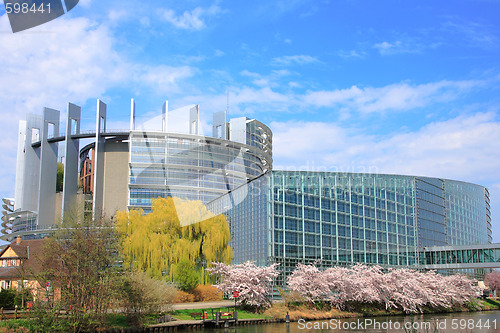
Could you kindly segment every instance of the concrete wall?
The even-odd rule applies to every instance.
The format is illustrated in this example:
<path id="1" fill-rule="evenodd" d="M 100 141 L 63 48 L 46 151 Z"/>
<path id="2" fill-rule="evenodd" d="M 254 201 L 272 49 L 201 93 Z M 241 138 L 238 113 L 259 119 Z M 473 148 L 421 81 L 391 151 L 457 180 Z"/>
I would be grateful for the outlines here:
<path id="1" fill-rule="evenodd" d="M 123 210 L 127 209 L 128 199 L 129 151 L 128 142 L 107 142 L 105 145 L 104 177 L 103 213 L 104 217 L 110 218 L 115 214 L 117 210 Z"/>

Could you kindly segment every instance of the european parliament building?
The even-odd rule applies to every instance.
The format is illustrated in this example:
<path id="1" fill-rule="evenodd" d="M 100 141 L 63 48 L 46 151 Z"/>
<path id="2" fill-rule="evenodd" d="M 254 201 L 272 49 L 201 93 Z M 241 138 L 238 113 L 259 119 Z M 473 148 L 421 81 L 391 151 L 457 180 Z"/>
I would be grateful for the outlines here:
<path id="1" fill-rule="evenodd" d="M 272 132 L 264 123 L 244 117 L 228 119 L 225 111 L 213 114 L 212 136 L 201 135 L 199 105 L 169 111 L 167 101 L 163 106 L 162 114 L 155 119 L 156 129 L 141 129 L 136 126 L 135 103 L 131 101 L 130 128 L 126 130 L 111 130 L 106 128 L 106 103 L 97 101 L 96 128 L 89 131 L 80 131 L 81 108 L 69 103 L 64 131 L 59 132 L 59 111 L 45 108 L 42 115 L 30 115 L 20 123 L 15 198 L 4 199 L 3 240 L 11 240 L 15 237 L 36 238 L 46 236 L 69 208 L 83 205 L 88 215 L 112 217 L 117 210 L 142 208 L 146 214 L 150 211 L 152 198 L 174 196 L 185 199 L 202 201 L 212 212 L 225 214 L 230 225 L 235 264 L 253 259 L 258 265 L 280 264 L 281 273 L 278 283 L 283 284 L 285 277 L 299 263 L 316 263 L 322 267 L 357 263 L 376 264 L 388 267 L 410 267 L 420 269 L 436 269 L 446 272 L 458 270 L 480 277 L 489 269 L 500 266 L 500 246 L 492 243 L 491 220 L 488 190 L 482 186 L 454 180 L 413 176 L 329 172 L 281 171 L 272 169 Z M 59 150 L 64 150 L 64 171 L 62 191 L 56 191 L 56 171 Z M 171 122 L 182 118 L 183 130 L 173 129 Z M 88 144 L 80 147 L 80 140 L 88 140 Z"/>

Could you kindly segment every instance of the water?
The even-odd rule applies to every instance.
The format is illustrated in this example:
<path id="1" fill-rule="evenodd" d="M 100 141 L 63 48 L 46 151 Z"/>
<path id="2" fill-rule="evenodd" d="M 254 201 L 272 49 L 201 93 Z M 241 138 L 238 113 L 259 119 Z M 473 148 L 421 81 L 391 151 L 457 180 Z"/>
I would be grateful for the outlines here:
<path id="1" fill-rule="evenodd" d="M 284 332 L 288 333 L 311 332 L 358 332 L 425 333 L 473 333 L 500 332 L 500 311 L 484 311 L 482 312 L 465 312 L 445 314 L 436 314 L 359 318 L 334 319 L 330 320 L 314 321 L 300 321 L 287 324 L 283 323 L 231 327 L 226 329 L 204 329 L 205 332 L 222 333 L 261 333 Z"/>

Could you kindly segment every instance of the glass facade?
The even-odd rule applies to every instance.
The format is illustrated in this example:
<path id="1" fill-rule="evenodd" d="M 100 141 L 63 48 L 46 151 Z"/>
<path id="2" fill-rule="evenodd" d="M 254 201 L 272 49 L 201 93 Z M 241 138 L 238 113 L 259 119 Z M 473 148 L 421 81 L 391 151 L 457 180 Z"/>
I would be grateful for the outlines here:
<path id="1" fill-rule="evenodd" d="M 432 251 L 424 251 L 422 254 L 423 259 L 422 264 L 427 265 L 449 265 L 451 266 L 456 265 L 490 263 L 500 263 L 500 247 L 496 246 L 497 247 L 492 247 L 470 248 L 462 249 L 463 246 L 458 246 L 458 249 L 451 248 L 446 250 Z"/>
<path id="2" fill-rule="evenodd" d="M 444 185 L 442 180 L 433 178 L 422 178 L 415 178 L 416 196 L 417 219 L 418 231 L 418 244 L 420 247 L 431 246 L 447 245 L 447 234 L 446 213 L 445 200 Z"/>
<path id="3" fill-rule="evenodd" d="M 271 196 L 271 211 L 268 222 L 270 247 L 269 262 L 279 262 L 287 276 L 299 262 L 317 262 L 320 267 L 330 267 L 336 265 L 349 265 L 356 262 L 363 263 L 396 266 L 416 266 L 418 253 L 415 238 L 417 233 L 414 204 L 415 200 L 414 178 L 401 176 L 372 175 L 320 172 L 295 172 L 273 171 L 269 188 Z"/>
<path id="4" fill-rule="evenodd" d="M 230 141 L 193 135 L 154 132 L 148 133 L 132 131 L 130 137 L 129 208 L 142 208 L 148 213 L 153 198 L 160 197 L 175 196 L 183 199 L 198 200 L 206 203 L 264 173 L 272 162 L 266 158 L 259 149 L 251 146 Z"/>
<path id="5" fill-rule="evenodd" d="M 273 245 L 268 242 L 268 227 L 267 225 L 269 210 L 268 192 L 267 191 L 269 179 L 268 175 L 264 174 L 251 182 L 241 186 L 230 192 L 208 203 L 206 208 L 216 214 L 223 213 L 226 215 L 230 227 L 231 235 L 231 245 L 234 250 L 234 257 L 233 262 L 238 263 L 242 263 L 248 261 L 255 261 L 257 265 L 268 265 L 268 259 L 269 247 Z"/>
<path id="6" fill-rule="evenodd" d="M 241 203 L 225 212 L 231 223 L 232 239 L 231 243 L 235 250 L 235 262 L 240 263 L 250 259 L 269 264 L 278 262 L 283 273 L 277 280 L 278 285 L 284 285 L 286 276 L 291 273 L 298 263 L 316 263 L 320 268 L 357 263 L 376 264 L 388 267 L 407 267 L 422 268 L 425 263 L 421 251 L 423 247 L 448 245 L 452 242 L 459 244 L 486 244 L 491 230 L 487 223 L 486 205 L 488 198 L 484 188 L 477 185 L 454 181 L 422 177 L 326 172 L 273 171 L 260 178 L 258 182 L 242 186 L 210 203 L 211 210 L 216 213 L 224 211 L 223 207 L 229 205 L 231 196 L 238 197 Z M 264 245 L 261 237 L 266 234 Z"/>
<path id="7" fill-rule="evenodd" d="M 446 215 L 448 223 L 448 244 L 453 245 L 465 245 L 484 244 L 491 243 L 492 238 L 491 233 L 491 221 L 489 205 L 489 192 L 483 187 L 478 185 L 456 181 L 445 180 L 444 185 L 446 200 Z M 481 223 L 476 222 L 481 221 Z"/>

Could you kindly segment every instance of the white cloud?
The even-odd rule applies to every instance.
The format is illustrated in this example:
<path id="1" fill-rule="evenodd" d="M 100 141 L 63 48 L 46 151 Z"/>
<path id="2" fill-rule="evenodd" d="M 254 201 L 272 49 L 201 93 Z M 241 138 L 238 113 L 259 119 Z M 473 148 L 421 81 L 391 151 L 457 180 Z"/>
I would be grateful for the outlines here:
<path id="1" fill-rule="evenodd" d="M 306 64 L 318 62 L 318 59 L 309 55 L 294 55 L 292 56 L 286 56 L 274 58 L 272 61 L 273 64 L 278 65 L 287 66 L 295 63 L 296 64 Z"/>
<path id="2" fill-rule="evenodd" d="M 432 43 L 425 43 L 427 44 L 417 42 L 412 40 L 395 40 L 397 41 L 390 42 L 384 41 L 373 45 L 373 48 L 377 49 L 381 55 L 391 55 L 405 53 L 418 53 L 423 51 L 424 49 L 437 47 L 440 44 Z"/>
<path id="3" fill-rule="evenodd" d="M 141 17 L 139 21 L 143 27 L 150 27 L 151 23 L 150 18 L 148 17 Z"/>
<path id="4" fill-rule="evenodd" d="M 499 39 L 496 27 L 489 26 L 476 22 L 456 22 L 448 21 L 443 23 L 443 29 L 453 34 L 457 35 L 460 42 L 467 44 L 469 46 L 477 47 L 485 49 L 491 49 L 489 48 L 498 49 Z"/>
<path id="5" fill-rule="evenodd" d="M 289 38 L 283 38 L 279 32 L 275 34 L 275 39 L 280 42 L 282 42 L 286 44 L 291 44 L 292 42 L 293 41 Z"/>
<path id="6" fill-rule="evenodd" d="M 163 10 L 162 15 L 163 19 L 180 29 L 197 30 L 201 30 L 205 28 L 206 24 L 203 17 L 208 17 L 217 15 L 221 13 L 222 9 L 218 5 L 213 5 L 207 8 L 197 7 L 191 11 L 186 11 L 180 15 L 176 15 L 174 11 L 170 9 Z"/>
<path id="7" fill-rule="evenodd" d="M 282 77 L 291 75 L 292 73 L 287 70 L 277 70 L 271 71 L 271 73 L 267 76 L 245 70 L 244 70 L 239 73 L 243 76 L 249 77 L 253 79 L 252 83 L 257 86 L 262 87 L 268 87 L 268 88 L 280 86 L 280 81 Z"/>
<path id="8" fill-rule="evenodd" d="M 428 49 L 433 49 L 439 47 L 444 43 L 441 41 L 433 40 L 432 36 L 426 36 L 425 40 L 424 38 L 415 37 L 411 38 L 406 36 L 399 36 L 400 38 L 391 42 L 387 41 L 383 41 L 379 43 L 374 44 L 373 47 L 375 49 L 383 56 L 400 54 L 409 53 L 420 53 Z"/>
<path id="9" fill-rule="evenodd" d="M 80 5 L 86 8 L 90 7 L 90 6 L 92 2 L 92 0 L 79 0 L 78 5 Z"/>
<path id="10" fill-rule="evenodd" d="M 351 110 L 366 113 L 408 110 L 421 107 L 438 102 L 447 102 L 457 98 L 457 96 L 485 83 L 481 81 L 445 81 L 416 85 L 411 85 L 407 83 L 399 83 L 377 88 L 372 87 L 360 88 L 356 86 L 346 89 L 340 89 L 328 91 L 310 91 L 304 95 L 303 99 L 306 104 L 318 107 L 331 107 L 335 106 L 347 108 Z"/>
<path id="11" fill-rule="evenodd" d="M 464 181 L 479 184 L 489 188 L 494 225 L 500 215 L 500 181 L 498 173 L 500 169 L 500 156 L 498 150 L 500 139 L 500 120 L 495 112 L 459 116 L 449 120 L 430 123 L 414 131 L 367 135 L 354 128 L 350 128 L 334 123 L 301 121 L 275 122 L 269 124 L 273 131 L 273 156 L 275 169 L 297 170 L 382 173 L 437 177 Z M 494 227 L 494 241 L 500 242 L 500 233 L 498 222 Z"/>
<path id="12" fill-rule="evenodd" d="M 445 121 L 431 123 L 413 132 L 386 133 L 378 135 L 367 135 L 354 128 L 348 128 L 335 123 L 295 121 L 270 123 L 274 133 L 273 144 L 275 164 L 286 168 L 308 165 L 312 168 L 328 170 L 355 171 L 371 170 L 373 172 L 441 177 L 480 183 L 485 185 L 498 183 L 497 172 L 500 168 L 500 156 L 498 152 L 498 142 L 500 142 L 500 122 L 494 112 L 458 117 Z"/>
<path id="13" fill-rule="evenodd" d="M 359 52 L 355 50 L 350 50 L 348 51 L 342 50 L 338 52 L 338 55 L 343 58 L 364 58 L 366 54 L 364 53 L 366 52 Z"/>
<path id="14" fill-rule="evenodd" d="M 109 20 L 114 21 L 118 21 L 128 17 L 130 14 L 127 10 L 123 9 L 112 9 L 114 10 L 110 10 L 109 15 L 108 13 Z"/>
<path id="15" fill-rule="evenodd" d="M 162 65 L 158 66 L 151 66 L 137 65 L 135 69 L 135 76 L 134 78 L 137 84 L 148 86 L 153 88 L 158 94 L 165 95 L 171 94 L 174 92 L 178 91 L 178 82 L 191 76 L 192 76 L 195 71 L 194 69 L 188 66 L 174 67 Z"/>
<path id="16" fill-rule="evenodd" d="M 401 47 L 401 42 L 399 41 L 397 41 L 393 43 L 391 43 L 384 41 L 385 42 L 378 43 L 374 45 L 374 48 L 378 49 L 380 53 L 385 54 L 389 53 L 395 49 Z"/>
<path id="17" fill-rule="evenodd" d="M 141 88 L 162 93 L 176 91 L 178 83 L 193 74 L 196 69 L 186 66 L 177 67 L 144 65 L 131 62 L 114 49 L 116 42 L 112 31 L 105 25 L 100 25 L 91 20 L 84 18 L 70 19 L 63 17 L 27 31 L 15 34 L 0 34 L 0 43 L 4 55 L 0 69 L 0 97 L 2 101 L 0 130 L 3 134 L 0 138 L 0 147 L 3 155 L 0 161 L 0 192 L 13 195 L 18 121 L 25 118 L 26 113 L 40 113 L 45 106 L 65 111 L 67 101 L 83 105 L 87 100 L 97 98 L 106 98 L 106 94 L 110 88 L 115 87 L 135 89 Z M 10 31 L 7 15 L 2 15 L 0 19 L 0 31 Z M 87 117 L 84 110 L 83 118 Z"/>
<path id="18" fill-rule="evenodd" d="M 472 90 L 486 85 L 495 80 L 440 81 L 417 85 L 412 85 L 408 83 L 400 83 L 379 87 L 368 87 L 362 88 L 355 86 L 349 88 L 324 91 L 308 91 L 303 94 L 291 88 L 300 88 L 302 83 L 291 80 L 286 80 L 286 76 L 297 74 L 286 70 L 274 71 L 266 75 L 244 70 L 239 74 L 250 79 L 253 86 L 244 85 L 240 86 L 231 85 L 225 86 L 224 90 L 229 89 L 232 95 L 231 100 L 231 106 L 232 112 L 239 114 L 246 112 L 252 113 L 258 110 L 273 110 L 273 112 L 301 112 L 321 110 L 331 113 L 334 109 L 342 117 L 347 118 L 354 114 L 369 114 L 399 112 L 404 112 L 426 107 L 431 107 L 439 103 L 448 103 L 464 96 Z M 218 103 L 225 99 L 225 93 L 214 95 L 186 95 L 179 100 L 187 104 L 195 100 L 203 105 L 218 105 L 223 110 L 225 103 Z M 289 88 L 283 91 L 284 86 Z"/>

